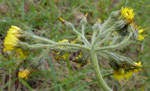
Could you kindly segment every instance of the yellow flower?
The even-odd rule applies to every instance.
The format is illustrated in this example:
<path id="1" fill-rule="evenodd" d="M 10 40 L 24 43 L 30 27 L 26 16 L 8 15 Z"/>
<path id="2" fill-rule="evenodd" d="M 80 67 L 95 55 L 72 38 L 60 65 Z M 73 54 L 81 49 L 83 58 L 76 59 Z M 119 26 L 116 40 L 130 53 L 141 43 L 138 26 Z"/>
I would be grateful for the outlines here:
<path id="1" fill-rule="evenodd" d="M 124 8 L 123 6 L 120 12 L 122 17 L 129 21 L 130 23 L 134 18 L 134 14 L 136 13 L 133 13 L 133 9 L 131 9 L 126 7 Z"/>
<path id="2" fill-rule="evenodd" d="M 11 26 L 9 30 L 8 29 L 7 34 L 9 34 L 13 35 L 18 38 L 21 36 L 19 34 L 21 33 L 21 29 L 19 27 L 15 26 Z"/>
<path id="3" fill-rule="evenodd" d="M 77 60 L 82 57 L 82 52 L 80 52 L 78 56 L 76 57 L 76 61 Z"/>
<path id="4" fill-rule="evenodd" d="M 66 39 L 64 39 L 62 40 L 57 42 L 61 43 L 65 43 L 69 41 Z M 63 48 L 63 46 L 59 46 L 57 47 Z"/>
<path id="5" fill-rule="evenodd" d="M 7 51 L 11 51 L 15 49 L 18 45 L 18 41 L 20 40 L 13 35 L 9 34 L 5 37 L 4 42 L 4 44 L 3 44 L 5 48 L 4 47 L 4 52 Z"/>
<path id="6" fill-rule="evenodd" d="M 147 35 L 145 35 L 139 34 L 138 36 L 138 40 L 140 40 L 140 41 L 144 39 Z"/>
<path id="7" fill-rule="evenodd" d="M 8 29 L 7 34 L 16 34 L 21 32 L 21 29 L 19 27 L 15 26 L 11 26 L 9 30 Z"/>
<path id="8" fill-rule="evenodd" d="M 57 41 L 60 43 L 68 42 L 68 40 L 66 39 L 61 40 L 63 41 Z"/>
<path id="9" fill-rule="evenodd" d="M 66 53 L 62 55 L 62 57 L 65 61 L 69 56 L 69 53 Z"/>
<path id="10" fill-rule="evenodd" d="M 141 29 L 140 30 L 141 26 L 138 27 L 133 21 L 132 25 L 133 23 L 135 30 L 136 28 L 136 32 L 137 34 L 135 35 L 138 35 L 137 39 L 141 41 L 142 40 L 147 36 L 149 35 L 145 34 L 141 34 L 147 29 Z"/>
<path id="11" fill-rule="evenodd" d="M 136 63 L 138 62 L 134 62 L 134 63 L 137 67 L 142 66 L 141 62 Z"/>
<path id="12" fill-rule="evenodd" d="M 118 32 L 114 32 L 115 35 L 118 35 Z"/>
<path id="13" fill-rule="evenodd" d="M 80 52 L 79 57 L 82 57 L 82 52 Z"/>
<path id="14" fill-rule="evenodd" d="M 59 61 L 60 59 L 60 52 L 57 52 L 56 55 L 56 60 Z"/>
<path id="15" fill-rule="evenodd" d="M 98 20 L 98 22 L 102 23 L 102 21 L 99 17 Z"/>
<path id="16" fill-rule="evenodd" d="M 16 56 L 18 58 L 24 58 L 25 60 L 25 55 L 22 49 L 17 47 L 19 46 L 19 35 L 21 32 L 22 31 L 19 27 L 15 26 L 11 26 L 9 30 L 7 31 L 7 35 L 4 40 L 4 44 L 3 44 L 5 48 L 3 49 L 4 53 L 6 51 L 15 51 L 15 55 L 13 56 Z"/>
<path id="17" fill-rule="evenodd" d="M 25 54 L 25 52 L 20 48 L 16 48 L 15 55 L 17 58 L 21 58 L 25 59 L 25 58 L 27 54 Z"/>
<path id="18" fill-rule="evenodd" d="M 143 33 L 146 29 L 141 29 L 137 32 L 140 34 Z"/>
<path id="19" fill-rule="evenodd" d="M 149 35 L 145 34 L 143 35 L 142 33 L 147 29 L 141 29 L 139 30 L 138 31 L 138 40 L 142 41 L 140 40 L 142 40 L 147 36 Z"/>
<path id="20" fill-rule="evenodd" d="M 134 62 L 135 66 L 136 67 L 130 67 L 133 69 L 128 69 L 130 70 L 126 71 L 125 68 L 113 69 L 113 74 L 114 78 L 116 78 L 120 83 L 121 80 L 126 81 L 127 80 L 128 82 L 129 78 L 133 77 L 132 76 L 134 72 L 135 73 L 142 70 L 142 68 L 135 68 L 137 67 L 141 67 L 142 66 L 141 62 L 136 63 L 138 62 Z"/>
<path id="21" fill-rule="evenodd" d="M 29 69 L 24 69 L 26 70 L 21 71 L 18 73 L 18 77 L 27 79 L 29 75 L 31 72 Z"/>
<path id="22" fill-rule="evenodd" d="M 138 62 L 134 62 L 135 66 L 136 67 L 132 67 L 133 69 L 129 71 L 134 72 L 135 72 L 135 73 L 142 70 L 142 68 L 134 68 L 137 67 L 142 67 L 142 66 L 141 62 L 136 63 Z"/>
<path id="23" fill-rule="evenodd" d="M 121 68 L 117 69 L 113 69 L 113 74 L 114 78 L 115 78 L 120 82 L 122 80 L 126 81 L 127 80 L 128 81 L 131 76 L 132 78 L 133 73 L 132 75 L 132 72 L 126 72 L 125 69 Z"/>
<path id="24" fill-rule="evenodd" d="M 62 58 L 65 60 L 68 58 L 69 58 L 69 53 L 61 54 L 63 53 L 58 52 L 56 53 L 57 57 L 56 55 L 56 60 L 59 61 L 61 57 Z"/>

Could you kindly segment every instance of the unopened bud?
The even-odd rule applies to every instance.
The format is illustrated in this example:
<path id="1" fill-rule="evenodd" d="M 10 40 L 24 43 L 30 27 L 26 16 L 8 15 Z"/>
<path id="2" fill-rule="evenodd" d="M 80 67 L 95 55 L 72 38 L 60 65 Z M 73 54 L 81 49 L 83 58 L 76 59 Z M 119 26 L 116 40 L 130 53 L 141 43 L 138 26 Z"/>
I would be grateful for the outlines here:
<path id="1" fill-rule="evenodd" d="M 101 29 L 101 20 L 99 18 L 98 20 L 92 27 L 94 32 L 95 31 L 100 31 Z"/>
<path id="2" fill-rule="evenodd" d="M 66 25 L 67 26 L 72 28 L 73 27 L 74 27 L 72 23 L 69 22 L 64 20 L 64 19 L 60 17 L 58 18 L 59 20 L 60 21 Z"/>
<path id="3" fill-rule="evenodd" d="M 80 22 L 81 25 L 83 25 L 87 24 L 87 19 L 86 18 L 88 14 L 87 12 L 86 14 Z"/>

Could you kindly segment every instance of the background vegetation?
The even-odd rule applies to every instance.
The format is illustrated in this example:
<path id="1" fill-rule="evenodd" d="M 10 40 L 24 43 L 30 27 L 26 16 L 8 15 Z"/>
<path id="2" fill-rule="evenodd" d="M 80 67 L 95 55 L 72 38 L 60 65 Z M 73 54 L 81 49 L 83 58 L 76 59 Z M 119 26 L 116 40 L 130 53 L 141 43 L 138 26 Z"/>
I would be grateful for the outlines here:
<path id="1" fill-rule="evenodd" d="M 79 68 L 77 64 L 76 64 L 71 61 L 56 61 L 52 52 L 50 52 L 46 59 L 40 67 L 32 73 L 28 79 L 20 79 L 16 76 L 19 70 L 26 67 L 17 68 L 13 66 L 18 60 L 14 59 L 9 60 L 3 56 L 2 47 L 3 49 L 2 43 L 8 29 L 12 24 L 18 26 L 24 30 L 33 31 L 37 35 L 46 37 L 56 41 L 64 39 L 72 39 L 76 37 L 61 23 L 57 20 L 59 16 L 71 22 L 77 26 L 79 26 L 79 22 L 86 13 L 89 13 L 87 18 L 88 22 L 86 29 L 86 34 L 89 35 L 92 33 L 91 28 L 89 25 L 93 25 L 99 17 L 104 22 L 108 17 L 111 12 L 116 10 L 120 10 L 122 6 L 127 6 L 133 8 L 135 13 L 135 21 L 137 25 L 147 29 L 147 33 L 150 34 L 149 27 L 150 21 L 150 0 L 0 0 L 0 51 L 2 55 L 0 57 L 0 90 L 19 91 L 31 91 L 29 90 L 45 91 L 49 90 L 56 91 L 98 91 L 98 88 L 92 68 L 90 64 Z M 105 79 L 111 88 L 112 88 L 116 91 L 150 91 L 150 68 L 146 68 L 137 74 L 134 74 L 134 77 L 129 80 L 128 82 L 124 83 L 122 82 L 120 83 L 114 79 L 112 75 L 105 76 Z M 149 49 L 150 41 L 150 35 L 146 39 L 140 42 L 138 41 L 122 50 L 120 50 L 121 53 L 132 58 L 137 61 L 141 61 L 143 65 L 150 65 L 150 47 Z M 100 66 L 101 64 L 103 74 L 106 75 L 112 73 L 112 71 L 105 60 L 100 59 Z M 42 50 L 38 49 L 31 53 L 31 58 L 38 54 Z"/>

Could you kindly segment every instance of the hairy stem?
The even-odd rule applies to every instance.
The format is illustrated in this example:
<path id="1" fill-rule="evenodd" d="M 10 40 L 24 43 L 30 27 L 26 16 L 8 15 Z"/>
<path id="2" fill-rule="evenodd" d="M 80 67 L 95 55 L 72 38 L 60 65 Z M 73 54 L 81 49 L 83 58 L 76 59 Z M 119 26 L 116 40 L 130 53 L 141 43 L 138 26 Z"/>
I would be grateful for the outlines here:
<path id="1" fill-rule="evenodd" d="M 108 87 L 108 86 L 103 79 L 100 71 L 97 57 L 97 55 L 94 51 L 90 53 L 91 62 L 92 62 L 96 76 L 99 86 L 103 88 L 104 91 L 112 91 L 112 89 Z"/>
<path id="2" fill-rule="evenodd" d="M 27 44 L 29 43 L 23 42 L 18 43 L 21 45 L 23 49 L 27 48 L 31 49 L 44 48 L 51 47 L 51 49 L 60 49 L 59 46 L 66 47 L 71 47 L 75 49 L 82 49 L 89 50 L 91 49 L 83 45 L 78 44 L 66 43 L 60 43 L 56 42 L 53 44 L 35 44 L 31 45 Z"/>
<path id="3" fill-rule="evenodd" d="M 80 33 L 73 27 L 72 30 L 78 35 L 82 37 L 80 38 L 82 38 L 84 43 L 88 46 L 90 47 L 90 43 L 88 41 L 85 37 L 86 36 L 84 36 Z"/>
<path id="4" fill-rule="evenodd" d="M 104 47 L 95 48 L 95 51 L 100 51 L 104 50 L 117 49 L 123 47 L 128 44 L 129 44 L 129 40 L 132 34 L 131 32 L 130 35 L 124 38 L 119 44 L 113 45 L 108 46 Z"/>

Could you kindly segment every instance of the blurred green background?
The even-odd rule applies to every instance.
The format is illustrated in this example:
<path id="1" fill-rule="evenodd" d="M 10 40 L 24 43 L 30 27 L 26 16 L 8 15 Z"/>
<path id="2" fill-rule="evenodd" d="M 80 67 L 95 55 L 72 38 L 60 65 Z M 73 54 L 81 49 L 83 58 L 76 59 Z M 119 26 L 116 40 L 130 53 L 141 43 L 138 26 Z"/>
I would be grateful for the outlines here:
<path id="1" fill-rule="evenodd" d="M 62 23 L 57 20 L 60 16 L 66 20 L 72 22 L 78 28 L 80 21 L 87 12 L 88 14 L 87 18 L 88 22 L 86 29 L 86 34 L 90 35 L 92 33 L 90 24 L 91 26 L 96 22 L 98 18 L 102 19 L 102 22 L 104 22 L 112 11 L 119 10 L 123 7 L 127 6 L 133 9 L 135 13 L 135 22 L 137 25 L 147 29 L 146 33 L 150 34 L 149 27 L 150 21 L 150 0 L 0 0 L 0 49 L 1 53 L 3 48 L 2 44 L 3 40 L 6 35 L 8 29 L 11 25 L 15 25 L 27 31 L 33 31 L 37 35 L 46 37 L 56 41 L 64 39 L 71 39 L 77 37 L 69 31 Z M 70 62 L 71 67 L 67 66 L 67 62 L 61 61 L 57 62 L 54 58 L 50 58 L 40 66 L 27 80 L 17 78 L 17 72 L 12 64 L 18 60 L 9 60 L 5 61 L 0 59 L 0 90 L 19 91 L 31 91 L 29 90 L 45 91 L 49 90 L 56 91 L 100 91 L 96 83 L 94 74 L 91 65 L 82 68 L 78 68 L 74 63 Z M 127 82 L 121 84 L 112 77 L 114 76 L 109 76 L 105 77 L 105 79 L 111 88 L 115 91 L 150 91 L 150 69 L 147 67 L 137 74 Z M 150 42 L 149 40 L 150 36 L 147 36 L 144 40 L 140 42 L 138 41 L 130 45 L 121 52 L 125 55 L 130 57 L 137 61 L 141 61 L 143 65 L 150 65 L 150 47 L 149 49 Z M 103 74 L 108 74 L 112 72 L 112 70 L 105 68 L 102 69 Z M 102 62 L 101 64 L 105 64 L 107 68 L 107 64 Z"/>

